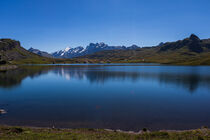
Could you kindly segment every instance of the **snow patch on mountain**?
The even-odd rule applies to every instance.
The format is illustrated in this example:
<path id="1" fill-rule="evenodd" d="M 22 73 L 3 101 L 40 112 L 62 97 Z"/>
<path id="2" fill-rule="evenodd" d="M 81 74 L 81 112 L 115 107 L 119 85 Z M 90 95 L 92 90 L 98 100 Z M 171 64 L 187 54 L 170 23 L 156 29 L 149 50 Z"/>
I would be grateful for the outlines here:
<path id="1" fill-rule="evenodd" d="M 63 50 L 62 50 L 52 53 L 53 57 L 58 58 L 70 58 L 77 57 L 81 56 L 95 53 L 100 51 L 109 50 L 119 50 L 134 49 L 138 49 L 139 47 L 135 45 L 133 45 L 129 47 L 126 48 L 125 46 L 110 46 L 102 42 L 100 43 L 91 43 L 85 48 L 81 47 L 81 46 L 74 48 L 68 47 Z"/>

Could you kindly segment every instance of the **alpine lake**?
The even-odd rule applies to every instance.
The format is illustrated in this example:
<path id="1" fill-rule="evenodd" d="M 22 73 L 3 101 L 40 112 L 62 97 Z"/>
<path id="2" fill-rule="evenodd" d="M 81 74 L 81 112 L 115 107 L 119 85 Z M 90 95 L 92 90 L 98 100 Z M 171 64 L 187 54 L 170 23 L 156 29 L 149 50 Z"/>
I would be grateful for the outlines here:
<path id="1" fill-rule="evenodd" d="M 25 65 L 21 66 L 17 69 L 0 72 L 0 108 L 7 112 L 0 114 L 0 124 L 7 125 L 45 127 L 66 128 L 102 128 L 138 131 L 144 128 L 151 130 L 182 130 L 199 128 L 202 126 L 210 126 L 210 66 L 174 66 L 154 64 L 148 64 L 85 64 L 41 65 Z"/>

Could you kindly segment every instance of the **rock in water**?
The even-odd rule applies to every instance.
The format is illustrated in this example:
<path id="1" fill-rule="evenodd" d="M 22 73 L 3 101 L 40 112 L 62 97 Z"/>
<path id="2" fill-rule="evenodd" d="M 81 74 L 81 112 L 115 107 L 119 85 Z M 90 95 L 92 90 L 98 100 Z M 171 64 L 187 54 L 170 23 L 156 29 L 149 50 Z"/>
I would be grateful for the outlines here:
<path id="1" fill-rule="evenodd" d="M 0 114 L 6 114 L 7 113 L 4 109 L 0 109 Z"/>

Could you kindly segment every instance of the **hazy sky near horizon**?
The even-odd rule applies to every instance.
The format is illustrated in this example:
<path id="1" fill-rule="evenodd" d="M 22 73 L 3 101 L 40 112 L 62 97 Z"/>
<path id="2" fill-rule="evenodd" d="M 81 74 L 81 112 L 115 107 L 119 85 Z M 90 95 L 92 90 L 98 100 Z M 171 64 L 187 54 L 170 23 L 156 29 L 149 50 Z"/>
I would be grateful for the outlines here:
<path id="1" fill-rule="evenodd" d="M 161 42 L 173 41 L 187 37 L 193 32 L 201 38 L 210 38 L 210 0 L 0 0 L 0 38 L 11 38 L 21 41 L 22 46 L 28 49 L 31 47 L 50 52 L 62 49 L 68 46 L 73 47 L 81 46 L 86 47 L 91 42 L 104 42 L 110 45 L 124 45 L 129 46 L 133 44 L 141 46 L 149 46 L 156 45 Z"/>

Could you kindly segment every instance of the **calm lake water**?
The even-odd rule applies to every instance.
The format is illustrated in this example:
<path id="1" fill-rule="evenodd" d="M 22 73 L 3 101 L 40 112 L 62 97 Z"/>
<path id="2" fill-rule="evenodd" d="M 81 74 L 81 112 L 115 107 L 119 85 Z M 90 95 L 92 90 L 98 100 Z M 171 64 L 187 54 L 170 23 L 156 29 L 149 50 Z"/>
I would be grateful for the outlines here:
<path id="1" fill-rule="evenodd" d="M 8 113 L 0 115 L 0 124 L 19 125 L 47 127 L 54 127 L 75 128 L 81 127 L 90 128 L 104 128 L 128 130 L 132 130 L 137 131 L 143 128 L 147 128 L 151 130 L 168 129 L 188 129 L 199 128 L 202 126 L 210 126 L 210 67 L 206 66 L 169 66 L 134 64 L 118 64 L 116 65 L 62 65 L 56 66 L 52 65 L 44 66 L 24 66 L 14 70 L 0 73 L 0 109 L 5 109 Z"/>

